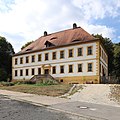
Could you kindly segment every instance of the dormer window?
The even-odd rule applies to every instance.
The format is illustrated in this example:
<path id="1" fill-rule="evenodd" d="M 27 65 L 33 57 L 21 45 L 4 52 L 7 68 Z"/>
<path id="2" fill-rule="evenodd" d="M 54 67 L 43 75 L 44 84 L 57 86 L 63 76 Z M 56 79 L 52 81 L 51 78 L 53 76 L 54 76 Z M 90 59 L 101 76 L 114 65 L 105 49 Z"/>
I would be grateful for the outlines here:
<path id="1" fill-rule="evenodd" d="M 76 40 L 72 40 L 72 42 L 80 42 L 80 39 L 74 39 Z"/>
<path id="2" fill-rule="evenodd" d="M 48 41 L 45 42 L 46 48 L 49 47 L 56 46 L 54 44 Z"/>

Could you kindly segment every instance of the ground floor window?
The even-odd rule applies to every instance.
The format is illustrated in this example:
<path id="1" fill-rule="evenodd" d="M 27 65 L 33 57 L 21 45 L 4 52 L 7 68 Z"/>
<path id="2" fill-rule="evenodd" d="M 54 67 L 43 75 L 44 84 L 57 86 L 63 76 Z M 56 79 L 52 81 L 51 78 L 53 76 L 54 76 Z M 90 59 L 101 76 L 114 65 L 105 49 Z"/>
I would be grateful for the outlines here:
<path id="1" fill-rule="evenodd" d="M 18 76 L 18 72 L 19 71 L 15 70 L 15 76 Z"/>
<path id="2" fill-rule="evenodd" d="M 20 76 L 23 76 L 23 70 L 20 70 Z"/>
<path id="3" fill-rule="evenodd" d="M 73 65 L 69 65 L 69 73 L 73 73 Z"/>
<path id="4" fill-rule="evenodd" d="M 32 67 L 32 75 L 34 75 L 35 71 L 34 67 L 33 69 Z"/>
<path id="5" fill-rule="evenodd" d="M 52 74 L 56 74 L 56 66 L 53 66 L 52 69 Z"/>
<path id="6" fill-rule="evenodd" d="M 30 70 L 26 69 L 26 75 L 27 77 L 29 72 L 28 71 Z"/>
<path id="7" fill-rule="evenodd" d="M 64 65 L 60 66 L 60 73 L 64 73 L 64 66 L 62 66 Z"/>
<path id="8" fill-rule="evenodd" d="M 42 74 L 41 73 L 41 68 L 38 68 L 38 75 Z"/>
<path id="9" fill-rule="evenodd" d="M 93 63 L 88 63 L 88 72 L 92 72 L 92 66 L 93 68 L 92 64 Z"/>
<path id="10" fill-rule="evenodd" d="M 82 72 L 82 64 L 78 64 L 78 72 Z"/>

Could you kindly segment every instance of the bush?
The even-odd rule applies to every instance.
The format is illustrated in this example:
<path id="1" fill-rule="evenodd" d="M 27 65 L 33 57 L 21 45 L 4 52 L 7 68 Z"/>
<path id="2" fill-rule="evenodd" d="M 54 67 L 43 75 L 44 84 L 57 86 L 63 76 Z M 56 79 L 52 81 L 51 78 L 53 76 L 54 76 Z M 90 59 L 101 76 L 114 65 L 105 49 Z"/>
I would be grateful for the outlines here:
<path id="1" fill-rule="evenodd" d="M 11 86 L 16 85 L 12 82 L 1 82 L 1 85 L 4 86 Z"/>
<path id="2" fill-rule="evenodd" d="M 18 85 L 23 84 L 35 84 L 36 82 L 35 81 L 25 80 L 14 80 L 13 83 Z"/>

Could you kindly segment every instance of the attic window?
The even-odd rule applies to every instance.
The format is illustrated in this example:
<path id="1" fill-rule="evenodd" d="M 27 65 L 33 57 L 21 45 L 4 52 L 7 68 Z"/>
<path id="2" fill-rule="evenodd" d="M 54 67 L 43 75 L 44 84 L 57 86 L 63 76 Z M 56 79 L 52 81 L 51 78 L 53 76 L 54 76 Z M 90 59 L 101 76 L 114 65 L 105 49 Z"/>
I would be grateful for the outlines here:
<path id="1" fill-rule="evenodd" d="M 74 39 L 76 40 L 72 40 L 72 42 L 79 42 L 81 40 L 78 39 Z"/>
<path id="2" fill-rule="evenodd" d="M 55 46 L 55 45 L 48 41 L 45 42 L 46 47 L 50 47 Z"/>
<path id="3" fill-rule="evenodd" d="M 30 48 L 28 49 L 25 50 L 28 51 L 33 50 Z"/>
<path id="4" fill-rule="evenodd" d="M 57 39 L 57 37 L 53 37 L 49 40 Z"/>

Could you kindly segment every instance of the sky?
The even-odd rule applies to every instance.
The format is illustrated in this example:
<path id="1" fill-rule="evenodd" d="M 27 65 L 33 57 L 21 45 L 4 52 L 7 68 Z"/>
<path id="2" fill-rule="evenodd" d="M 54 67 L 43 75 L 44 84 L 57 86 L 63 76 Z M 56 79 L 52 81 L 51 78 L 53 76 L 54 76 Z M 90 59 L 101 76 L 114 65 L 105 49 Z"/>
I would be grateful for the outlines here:
<path id="1" fill-rule="evenodd" d="M 103 37 L 107 37 L 111 39 L 114 43 L 120 42 L 120 0 L 0 0 L 0 36 L 2 36 L 6 38 L 8 42 L 12 44 L 15 51 L 16 52 L 20 51 L 22 46 L 26 43 L 30 41 L 35 40 L 41 36 L 43 35 L 44 31 L 51 33 L 63 30 L 72 28 L 73 23 L 77 23 L 77 27 L 78 25 L 91 34 L 102 34 Z"/>

